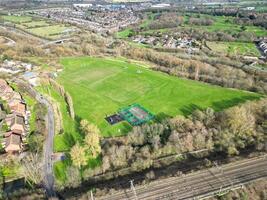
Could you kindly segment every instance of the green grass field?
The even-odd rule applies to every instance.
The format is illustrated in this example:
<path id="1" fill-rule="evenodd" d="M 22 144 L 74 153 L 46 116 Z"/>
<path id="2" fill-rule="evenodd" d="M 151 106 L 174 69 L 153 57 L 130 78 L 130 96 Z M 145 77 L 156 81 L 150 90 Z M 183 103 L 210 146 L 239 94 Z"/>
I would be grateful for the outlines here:
<path id="1" fill-rule="evenodd" d="M 261 97 L 257 94 L 214 86 L 194 81 L 182 79 L 174 77 L 126 62 L 122 60 L 113 60 L 106 58 L 96 58 L 82 57 L 80 58 L 65 58 L 61 60 L 64 70 L 60 75 L 58 80 L 72 96 L 77 119 L 87 119 L 99 127 L 104 137 L 115 136 L 126 134 L 132 127 L 125 122 L 111 126 L 104 120 L 105 116 L 115 113 L 120 108 L 134 103 L 138 103 L 142 105 L 159 118 L 163 116 L 188 115 L 196 108 L 202 109 L 211 107 L 218 111 L 248 100 Z"/>
<path id="2" fill-rule="evenodd" d="M 128 28 L 126 29 L 125 29 L 117 33 L 116 36 L 119 38 L 125 38 L 129 37 L 130 34 L 133 33 L 132 29 Z"/>
<path id="3" fill-rule="evenodd" d="M 56 39 L 60 38 L 63 34 L 64 31 L 68 29 L 66 26 L 62 25 L 52 25 L 45 27 L 41 27 L 33 28 L 29 29 L 29 32 L 39 36 L 47 38 Z"/>
<path id="4" fill-rule="evenodd" d="M 33 19 L 29 16 L 17 16 L 9 15 L 11 16 L 5 15 L 1 17 L 3 20 L 16 23 L 20 23 L 31 22 L 32 20 Z"/>
<path id="5" fill-rule="evenodd" d="M 27 16 L 12 16 L 2 15 L 0 18 L 5 21 L 10 22 L 16 25 L 16 27 L 21 29 L 29 33 L 42 37 L 49 39 L 59 39 L 65 36 L 64 30 L 65 31 L 73 27 L 66 25 L 65 25 L 42 19 L 42 18 Z"/>
<path id="6" fill-rule="evenodd" d="M 228 54 L 233 56 L 237 55 L 246 56 L 256 56 L 256 57 L 260 56 L 260 52 L 259 51 L 254 43 L 235 42 L 207 42 L 207 45 L 214 51 L 218 53 Z"/>
<path id="7" fill-rule="evenodd" d="M 30 21 L 32 22 L 23 23 L 23 26 L 27 26 L 25 27 L 29 28 L 44 27 L 50 26 L 50 24 L 48 22 L 44 21 Z"/>

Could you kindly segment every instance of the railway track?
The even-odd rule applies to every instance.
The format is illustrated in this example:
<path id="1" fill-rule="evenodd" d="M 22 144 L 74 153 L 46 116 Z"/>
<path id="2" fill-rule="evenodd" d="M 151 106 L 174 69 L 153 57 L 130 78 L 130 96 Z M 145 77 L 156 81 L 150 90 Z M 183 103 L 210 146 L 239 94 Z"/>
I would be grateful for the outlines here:
<path id="1" fill-rule="evenodd" d="M 138 186 L 135 188 L 136 196 L 134 195 L 134 191 L 129 188 L 129 189 L 116 193 L 95 199 L 102 200 L 133 200 L 140 199 L 144 200 L 187 199 L 201 199 L 209 197 L 217 193 L 220 193 L 241 187 L 245 183 L 262 178 L 267 178 L 267 158 L 261 157 L 224 165 L 220 167 L 219 166 L 198 172 L 189 174 L 185 176 L 167 178 L 159 181 L 155 181 L 147 185 L 142 186 Z"/>

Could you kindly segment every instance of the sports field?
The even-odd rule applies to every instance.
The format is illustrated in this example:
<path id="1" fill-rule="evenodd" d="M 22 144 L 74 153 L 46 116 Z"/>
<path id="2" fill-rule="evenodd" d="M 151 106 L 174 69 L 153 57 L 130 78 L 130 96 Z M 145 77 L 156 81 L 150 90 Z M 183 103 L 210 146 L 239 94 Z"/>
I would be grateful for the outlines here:
<path id="1" fill-rule="evenodd" d="M 87 119 L 100 127 L 103 136 L 116 136 L 125 134 L 132 128 L 129 124 L 124 122 L 111 126 L 105 121 L 105 117 L 116 112 L 121 108 L 136 103 L 142 105 L 152 113 L 156 115 L 156 119 L 164 116 L 187 115 L 197 108 L 204 108 L 211 107 L 218 111 L 248 100 L 259 98 L 258 94 L 223 88 L 180 78 L 174 77 L 158 72 L 121 60 L 114 60 L 106 58 L 96 58 L 82 57 L 80 58 L 65 58 L 60 61 L 64 67 L 63 71 L 59 76 L 58 80 L 72 96 L 75 110 L 78 119 Z"/>
<path id="2" fill-rule="evenodd" d="M 2 15 L 0 18 L 1 19 L 7 22 L 13 23 L 16 27 L 21 29 L 29 33 L 42 37 L 49 39 L 59 39 L 63 37 L 68 36 L 68 33 L 72 33 L 74 30 L 74 28 L 68 25 L 65 25 L 54 22 L 40 18 L 36 17 L 26 16 L 14 16 Z"/>

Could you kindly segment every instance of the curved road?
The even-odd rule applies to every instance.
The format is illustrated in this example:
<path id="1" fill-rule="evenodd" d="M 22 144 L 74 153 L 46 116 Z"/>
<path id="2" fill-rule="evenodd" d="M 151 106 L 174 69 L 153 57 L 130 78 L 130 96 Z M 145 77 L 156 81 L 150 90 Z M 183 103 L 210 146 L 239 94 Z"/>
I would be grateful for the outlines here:
<path id="1" fill-rule="evenodd" d="M 53 142 L 55 131 L 54 118 L 54 114 L 53 109 L 49 101 L 42 96 L 36 92 L 36 100 L 40 103 L 46 106 L 47 110 L 46 121 L 47 133 L 46 140 L 44 146 L 44 185 L 48 197 L 55 197 L 56 195 L 54 189 L 54 183 L 53 166 L 53 162 L 52 158 L 53 152 Z"/>
<path id="2" fill-rule="evenodd" d="M 189 174 L 185 176 L 179 177 L 173 177 L 164 179 L 159 181 L 155 181 L 147 185 L 141 186 L 136 186 L 135 191 L 132 189 L 130 189 L 102 197 L 96 199 L 101 200 L 161 200 L 165 200 L 190 199 L 204 199 L 215 195 L 219 193 L 221 194 L 230 190 L 236 189 L 242 187 L 245 183 L 262 178 L 267 178 L 267 158 L 255 158 L 247 160 L 229 164 L 221 167 L 218 166 L 211 169 Z"/>
<path id="3" fill-rule="evenodd" d="M 55 133 L 54 114 L 53 109 L 51 105 L 48 100 L 41 95 L 32 87 L 27 83 L 24 81 L 20 79 L 15 79 L 14 81 L 18 83 L 20 83 L 26 86 L 28 90 L 29 93 L 33 96 L 34 96 L 37 101 L 42 104 L 47 108 L 46 123 L 46 129 L 47 133 L 46 138 L 44 145 L 44 149 L 43 164 L 44 162 L 43 174 L 44 176 L 43 185 L 46 191 L 47 197 L 56 197 L 56 194 L 54 190 L 54 181 L 53 166 L 53 162 L 52 158 L 53 154 L 53 141 Z"/>

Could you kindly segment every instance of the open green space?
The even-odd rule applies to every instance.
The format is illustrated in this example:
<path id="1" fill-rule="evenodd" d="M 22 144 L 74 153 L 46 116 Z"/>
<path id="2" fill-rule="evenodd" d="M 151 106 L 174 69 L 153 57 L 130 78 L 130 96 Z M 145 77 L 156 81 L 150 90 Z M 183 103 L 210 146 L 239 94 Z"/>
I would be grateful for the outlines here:
<path id="1" fill-rule="evenodd" d="M 108 115 L 116 113 L 121 108 L 130 105 L 134 103 L 138 103 L 155 115 L 157 120 L 167 116 L 184 115 L 190 115 L 194 109 L 202 109 L 210 107 L 218 111 L 248 100 L 260 98 L 260 95 L 243 91 L 223 88 L 190 80 L 182 79 L 148 69 L 126 61 L 106 58 L 100 58 L 81 57 L 77 58 L 64 58 L 60 61 L 64 67 L 64 69 L 59 76 L 57 81 L 64 86 L 66 91 L 70 93 L 73 99 L 75 112 L 77 119 L 86 119 L 95 124 L 99 127 L 104 137 L 115 136 L 126 134 L 132 128 L 126 121 L 112 126 L 107 123 L 104 118 Z M 67 115 L 66 111 L 63 115 Z"/>
<path id="2" fill-rule="evenodd" d="M 54 138 L 54 152 L 69 152 L 71 148 L 74 144 L 78 142 L 82 142 L 83 138 L 78 129 L 79 125 L 77 121 L 71 119 L 69 115 L 66 103 L 63 97 L 59 95 L 57 91 L 54 90 L 51 86 L 47 85 L 43 85 L 43 86 L 38 87 L 38 91 L 42 93 L 42 94 L 49 95 L 53 103 L 58 104 L 60 109 L 60 111 L 62 114 L 62 123 L 63 121 L 62 127 L 63 125 L 62 133 L 56 133 L 55 137 Z M 66 153 L 66 159 L 63 161 L 58 161 L 54 163 L 53 169 L 56 179 L 61 182 L 64 182 L 67 178 L 66 171 L 67 173 L 67 168 L 72 165 L 71 159 L 68 153 Z M 92 169 L 101 164 L 101 159 L 102 158 L 98 157 L 95 159 L 89 159 L 88 162 L 87 166 L 85 166 L 85 169 Z"/>
<path id="3" fill-rule="evenodd" d="M 254 43 L 235 42 L 207 42 L 207 45 L 214 51 L 218 53 L 221 53 L 230 55 L 234 56 L 238 55 L 245 56 L 256 56 L 256 57 L 260 56 L 260 52 L 259 51 Z"/>
<path id="4" fill-rule="evenodd" d="M 51 25 L 44 28 L 45 27 L 40 27 L 28 29 L 30 33 L 43 37 L 47 38 L 56 39 L 57 39 L 64 35 L 64 31 L 65 31 L 69 28 L 64 25 L 59 25 L 59 24 L 57 25 Z"/>
<path id="5" fill-rule="evenodd" d="M 228 33 L 232 34 L 237 33 L 235 34 L 242 32 L 246 32 L 254 34 L 257 36 L 263 36 L 267 34 L 267 30 L 261 27 L 255 26 L 242 26 L 235 23 L 233 17 L 225 16 L 215 16 L 207 15 L 201 14 L 203 15 L 198 15 L 192 14 L 193 18 L 194 17 L 200 16 L 200 18 L 204 18 L 206 17 L 213 20 L 214 22 L 212 25 L 208 26 L 203 26 L 193 25 L 186 23 L 187 21 L 185 20 L 185 23 L 182 24 L 183 27 L 186 28 L 200 29 L 205 31 L 212 32 L 219 31 Z"/>
<path id="6" fill-rule="evenodd" d="M 48 22 L 44 21 L 33 21 L 25 23 L 22 24 L 28 28 L 33 28 L 40 27 L 49 26 L 50 24 Z"/>
<path id="7" fill-rule="evenodd" d="M 182 25 L 183 28 L 185 28 L 200 29 L 209 32 L 221 31 L 222 32 L 233 34 L 235 33 L 236 34 L 243 32 L 245 32 L 253 34 L 259 37 L 266 35 L 267 35 L 267 30 L 261 27 L 255 26 L 243 26 L 239 25 L 234 22 L 234 17 L 224 16 L 214 16 L 202 14 L 198 15 L 194 14 L 192 14 L 192 17 L 196 17 L 200 16 L 200 18 L 206 18 L 206 17 L 213 20 L 214 22 L 212 25 L 208 26 L 201 26 L 188 24 L 186 20 L 184 20 L 184 22 Z"/>
<path id="8" fill-rule="evenodd" d="M 117 33 L 117 37 L 120 38 L 126 38 L 130 36 L 131 33 L 132 35 L 133 31 L 133 30 L 129 28 L 125 29 Z"/>
<path id="9" fill-rule="evenodd" d="M 139 25 L 139 28 L 143 28 L 139 34 L 146 34 L 160 31 L 164 30 L 164 32 L 172 30 L 177 29 L 180 31 L 187 29 L 195 29 L 202 30 L 208 32 L 223 32 L 231 34 L 237 34 L 243 32 L 250 33 L 254 35 L 259 37 L 266 36 L 267 34 L 267 30 L 261 27 L 255 26 L 243 26 L 239 25 L 234 22 L 234 17 L 224 16 L 215 16 L 203 14 L 196 14 L 192 13 L 186 14 L 183 15 L 183 23 L 174 28 L 160 29 L 150 30 L 146 30 L 147 27 L 154 21 L 155 17 L 156 14 L 151 14 L 150 11 L 147 15 L 146 19 Z M 188 23 L 190 18 L 190 17 L 201 18 L 208 18 L 213 20 L 214 22 L 213 24 L 208 26 L 200 25 L 193 25 Z M 125 38 L 128 37 L 131 32 L 128 32 L 132 29 L 126 29 L 122 31 L 117 34 L 123 37 L 121 38 Z"/>
<path id="10" fill-rule="evenodd" d="M 73 27 L 66 25 L 61 24 L 47 20 L 38 17 L 26 16 L 2 15 L 0 18 L 2 21 L 13 23 L 16 27 L 25 31 L 29 33 L 33 34 L 37 36 L 42 37 L 49 39 L 59 39 L 65 36 L 68 31 L 72 32 Z"/>
<path id="11" fill-rule="evenodd" d="M 6 21 L 17 23 L 21 23 L 30 22 L 32 21 L 32 17 L 28 16 L 21 16 L 7 15 L 3 15 L 1 18 Z"/>

